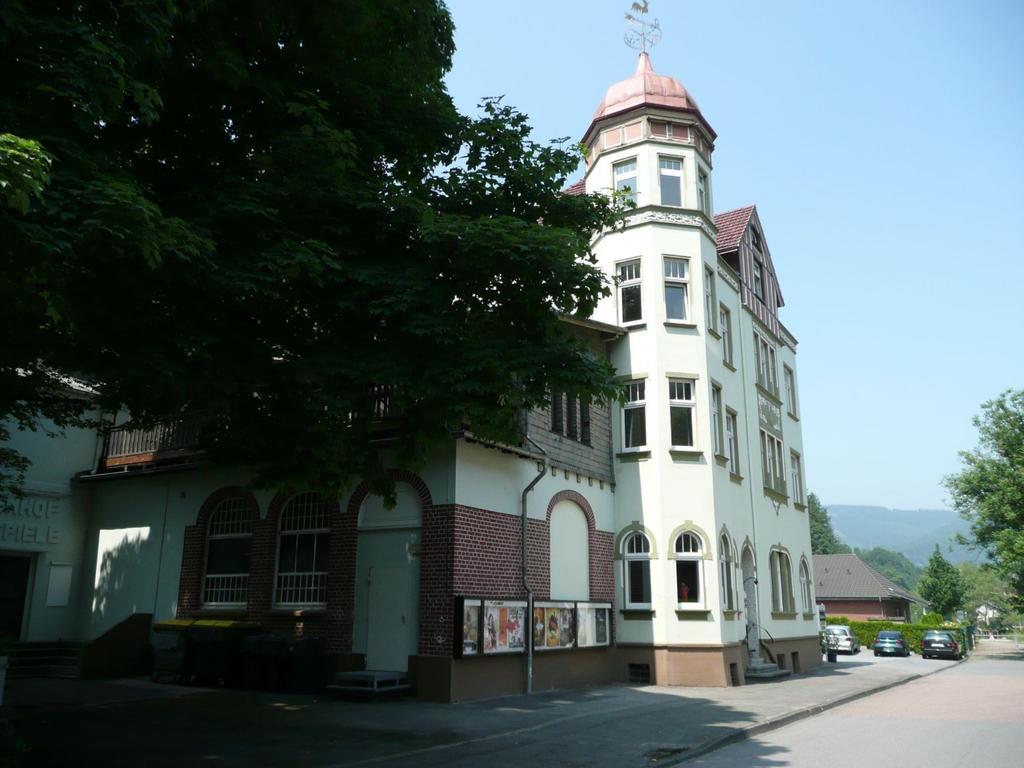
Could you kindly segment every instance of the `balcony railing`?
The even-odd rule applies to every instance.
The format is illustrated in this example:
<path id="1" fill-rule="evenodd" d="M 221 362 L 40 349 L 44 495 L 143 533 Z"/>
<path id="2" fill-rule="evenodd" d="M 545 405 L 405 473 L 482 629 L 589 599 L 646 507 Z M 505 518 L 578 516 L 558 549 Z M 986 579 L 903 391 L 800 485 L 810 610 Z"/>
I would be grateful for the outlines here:
<path id="1" fill-rule="evenodd" d="M 186 457 L 198 451 L 199 424 L 195 419 L 180 418 L 159 424 L 147 429 L 134 428 L 130 423 L 108 430 L 105 440 L 103 463 L 105 468 L 119 467 L 158 462 Z"/>

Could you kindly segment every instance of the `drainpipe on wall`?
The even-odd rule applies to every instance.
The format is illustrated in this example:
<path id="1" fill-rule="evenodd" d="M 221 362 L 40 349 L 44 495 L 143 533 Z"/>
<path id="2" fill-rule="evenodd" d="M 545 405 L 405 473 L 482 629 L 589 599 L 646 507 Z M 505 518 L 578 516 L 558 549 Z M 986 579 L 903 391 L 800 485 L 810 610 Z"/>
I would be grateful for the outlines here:
<path id="1" fill-rule="evenodd" d="M 527 607 L 524 630 L 527 655 L 526 676 L 526 695 L 532 694 L 533 667 L 533 650 L 532 643 L 533 621 L 533 592 L 528 573 L 528 513 L 527 496 L 532 490 L 547 473 L 546 452 L 524 432 L 524 439 L 532 445 L 543 457 L 537 462 L 538 474 L 524 489 L 521 496 L 521 564 L 522 584 L 527 596 Z"/>

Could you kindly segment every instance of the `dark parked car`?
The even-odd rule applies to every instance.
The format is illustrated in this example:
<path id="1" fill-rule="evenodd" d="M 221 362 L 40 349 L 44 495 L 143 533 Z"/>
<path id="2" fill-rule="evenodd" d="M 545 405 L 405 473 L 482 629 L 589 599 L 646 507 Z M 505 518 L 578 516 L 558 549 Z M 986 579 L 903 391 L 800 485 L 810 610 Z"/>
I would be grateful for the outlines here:
<path id="1" fill-rule="evenodd" d="M 963 652 L 952 632 L 941 630 L 928 630 L 924 635 L 921 642 L 921 651 L 923 658 L 944 657 L 958 660 L 963 658 Z"/>
<path id="2" fill-rule="evenodd" d="M 875 637 L 872 645 L 875 656 L 884 655 L 892 655 L 909 656 L 910 652 L 902 632 L 896 631 L 881 631 Z"/>

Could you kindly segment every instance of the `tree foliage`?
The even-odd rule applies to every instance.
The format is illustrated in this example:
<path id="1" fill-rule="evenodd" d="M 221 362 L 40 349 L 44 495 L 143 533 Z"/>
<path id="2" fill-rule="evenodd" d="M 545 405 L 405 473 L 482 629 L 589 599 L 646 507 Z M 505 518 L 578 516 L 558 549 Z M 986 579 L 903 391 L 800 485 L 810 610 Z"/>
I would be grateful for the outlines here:
<path id="1" fill-rule="evenodd" d="M 981 405 L 981 413 L 972 420 L 979 433 L 979 444 L 974 450 L 961 452 L 963 470 L 945 479 L 955 509 L 971 524 L 971 533 L 977 545 L 988 553 L 997 570 L 1014 592 L 1013 602 L 1018 610 L 1024 610 L 1024 390 L 1010 390 Z"/>
<path id="2" fill-rule="evenodd" d="M 910 592 L 915 590 L 923 573 L 923 569 L 916 565 L 901 553 L 881 547 L 876 547 L 869 549 L 855 549 L 856 554 L 873 568 L 880 573 Z"/>
<path id="3" fill-rule="evenodd" d="M 966 591 L 965 585 L 957 569 L 943 557 L 938 545 L 936 545 L 922 576 L 919 586 L 920 594 L 930 603 L 934 611 L 949 619 L 955 610 L 963 608 Z"/>
<path id="4" fill-rule="evenodd" d="M 387 489 L 375 440 L 380 385 L 392 386 L 393 460 L 409 466 L 422 459 L 431 444 L 468 425 L 484 438 L 515 441 L 517 414 L 543 402 L 549 387 L 603 400 L 618 392 L 611 368 L 568 334 L 559 315 L 588 314 L 608 288 L 589 251 L 594 234 L 615 222 L 610 202 L 603 197 L 559 194 L 581 158 L 577 146 L 535 143 L 525 116 L 493 99 L 475 119 L 458 114 L 442 82 L 453 57 L 453 23 L 441 0 L 393 0 L 389 3 L 246 0 L 176 4 L 162 0 L 85 0 L 77 3 L 0 1 L 0 124 L 7 133 L 0 140 L 0 270 L 0 417 L 27 428 L 43 417 L 72 424 L 81 403 L 63 398 L 57 372 L 76 374 L 94 384 L 105 409 L 127 408 L 141 425 L 184 412 L 202 419 L 202 441 L 214 461 L 250 467 L 261 484 L 333 488 L 359 475 Z"/>
<path id="5" fill-rule="evenodd" d="M 832 527 L 827 508 L 823 506 L 814 492 L 808 494 L 808 507 L 812 554 L 839 554 L 848 553 L 852 550 L 839 540 Z"/>

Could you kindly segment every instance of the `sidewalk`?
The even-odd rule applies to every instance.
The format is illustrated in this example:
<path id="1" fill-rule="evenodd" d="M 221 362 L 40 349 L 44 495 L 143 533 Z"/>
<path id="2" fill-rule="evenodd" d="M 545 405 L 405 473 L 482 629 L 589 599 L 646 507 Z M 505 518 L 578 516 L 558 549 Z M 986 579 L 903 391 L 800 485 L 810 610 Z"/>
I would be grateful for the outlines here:
<path id="1" fill-rule="evenodd" d="M 412 700 L 370 703 L 337 702 L 313 697 L 230 691 L 205 691 L 139 682 L 87 683 L 94 704 L 73 703 L 65 689 L 44 705 L 46 691 L 29 694 L 22 680 L 14 688 L 7 712 L 20 736 L 31 748 L 29 765 L 66 765 L 69 751 L 83 764 L 102 761 L 106 766 L 166 766 L 210 762 L 225 766 L 443 766 L 449 768 L 503 764 L 545 768 L 670 766 L 720 745 L 952 666 L 953 662 L 894 658 L 874 659 L 863 653 L 781 681 L 733 688 L 604 687 L 581 691 L 563 691 L 451 705 L 425 703 Z"/>

